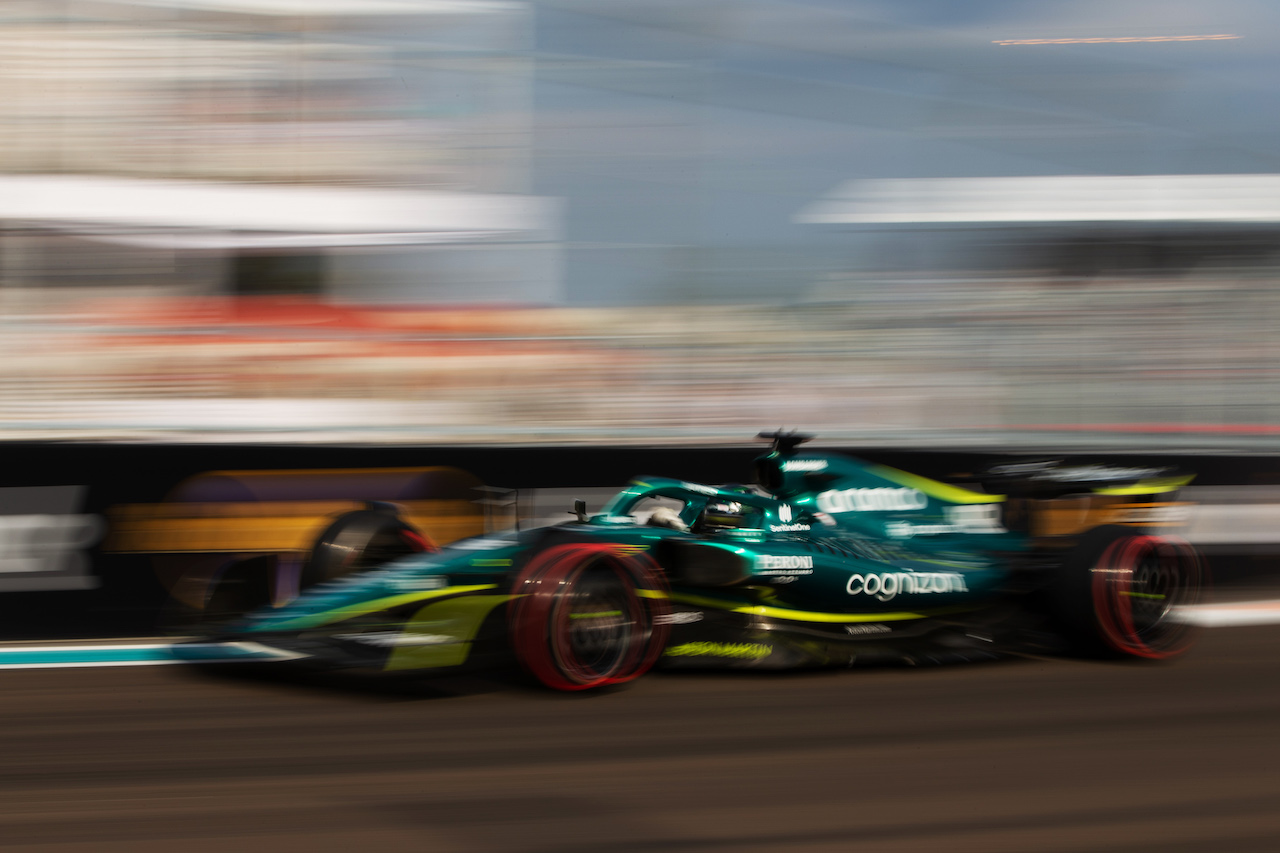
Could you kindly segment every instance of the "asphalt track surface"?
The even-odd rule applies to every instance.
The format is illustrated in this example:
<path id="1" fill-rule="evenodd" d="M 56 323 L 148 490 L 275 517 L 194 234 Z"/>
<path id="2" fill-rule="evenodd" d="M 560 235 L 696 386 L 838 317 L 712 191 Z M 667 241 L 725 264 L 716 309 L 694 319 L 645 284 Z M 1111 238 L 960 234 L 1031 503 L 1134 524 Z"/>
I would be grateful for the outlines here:
<path id="1" fill-rule="evenodd" d="M 0 849 L 31 851 L 639 851 L 1196 851 L 1275 851 L 1280 846 L 1280 626 L 1209 629 L 1190 657 L 1154 666 L 1035 658 L 930 669 L 888 669 L 769 675 L 656 674 L 616 693 L 593 696 L 553 694 L 514 684 L 456 684 L 442 694 L 213 678 L 175 666 L 0 671 Z"/>

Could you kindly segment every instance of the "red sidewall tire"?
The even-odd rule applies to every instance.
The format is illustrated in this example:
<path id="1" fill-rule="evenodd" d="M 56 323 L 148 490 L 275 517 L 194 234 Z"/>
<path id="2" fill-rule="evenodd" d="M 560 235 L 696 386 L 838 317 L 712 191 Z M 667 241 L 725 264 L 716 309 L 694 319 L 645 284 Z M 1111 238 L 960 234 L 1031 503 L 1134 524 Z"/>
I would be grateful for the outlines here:
<path id="1" fill-rule="evenodd" d="M 666 644 L 669 627 L 664 618 L 669 611 L 669 589 L 661 569 L 647 556 L 611 543 L 571 543 L 551 548 L 535 556 L 518 575 L 512 590 L 516 598 L 509 612 L 509 631 L 516 654 L 524 668 L 544 685 L 562 691 L 579 691 L 628 682 L 650 670 Z M 624 596 L 614 624 L 624 633 L 610 648 L 612 659 L 602 665 L 583 659 L 576 647 L 574 618 L 588 614 L 573 613 L 575 596 L 581 596 L 589 583 L 589 574 L 618 582 L 615 590 Z"/>
<path id="2" fill-rule="evenodd" d="M 1184 653 L 1191 643 L 1194 633 L 1189 625 L 1171 622 L 1169 608 L 1197 603 L 1205 581 L 1204 568 L 1200 556 L 1190 544 L 1178 538 L 1144 535 L 1118 538 L 1107 546 L 1091 570 L 1090 595 L 1099 638 L 1109 650 L 1122 655 L 1150 659 L 1166 659 Z M 1145 583 L 1135 592 L 1135 574 L 1150 572 L 1182 582 L 1176 589 L 1170 587 L 1160 595 L 1144 592 L 1148 587 Z M 1135 615 L 1135 602 L 1143 598 L 1158 600 L 1164 611 L 1157 621 Z"/>

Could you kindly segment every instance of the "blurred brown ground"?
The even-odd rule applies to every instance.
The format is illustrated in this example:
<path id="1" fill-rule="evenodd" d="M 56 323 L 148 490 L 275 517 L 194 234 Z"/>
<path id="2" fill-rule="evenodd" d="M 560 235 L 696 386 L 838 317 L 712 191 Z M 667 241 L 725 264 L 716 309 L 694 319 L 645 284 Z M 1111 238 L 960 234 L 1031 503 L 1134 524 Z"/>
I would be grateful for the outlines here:
<path id="1" fill-rule="evenodd" d="M 1066 660 L 1027 660 L 919 671 L 892 669 L 783 675 L 655 675 L 615 694 L 583 697 L 479 683 L 454 696 L 207 678 L 175 667 L 0 672 L 0 849 L 19 851 L 587 851 L 847 851 L 1270 851 L 1280 848 L 1280 756 L 1277 628 L 1210 630 L 1190 657 L 1170 665 L 1136 666 Z"/>

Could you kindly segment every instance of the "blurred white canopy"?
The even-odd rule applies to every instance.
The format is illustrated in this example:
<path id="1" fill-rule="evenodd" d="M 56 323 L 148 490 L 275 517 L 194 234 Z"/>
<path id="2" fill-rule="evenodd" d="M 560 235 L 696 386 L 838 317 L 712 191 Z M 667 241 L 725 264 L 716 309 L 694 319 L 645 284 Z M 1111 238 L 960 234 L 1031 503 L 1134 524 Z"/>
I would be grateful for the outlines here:
<path id="1" fill-rule="evenodd" d="M 1193 223 L 1280 223 L 1280 174 L 1213 174 L 1205 175 L 988 177 L 972 178 L 851 180 L 796 213 L 796 222 L 826 224 L 991 223 L 1138 222 Z"/>
<path id="2" fill-rule="evenodd" d="M 197 249 L 404 245 L 468 241 L 500 237 L 508 239 L 552 239 L 558 218 L 556 200 L 529 196 L 318 186 L 169 181 L 77 176 L 0 175 L 0 223 L 71 230 L 89 237 L 128 244 Z"/>

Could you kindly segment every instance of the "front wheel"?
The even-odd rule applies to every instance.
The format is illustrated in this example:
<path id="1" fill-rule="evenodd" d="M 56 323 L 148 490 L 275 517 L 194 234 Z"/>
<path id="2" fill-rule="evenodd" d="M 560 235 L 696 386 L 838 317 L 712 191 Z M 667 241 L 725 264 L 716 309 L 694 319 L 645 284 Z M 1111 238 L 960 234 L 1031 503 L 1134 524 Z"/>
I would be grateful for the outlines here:
<path id="1" fill-rule="evenodd" d="M 1179 619 L 1181 608 L 1198 603 L 1208 580 L 1202 557 L 1189 543 L 1174 537 L 1130 534 L 1125 528 L 1100 528 L 1087 535 L 1063 568 L 1060 605 L 1069 630 L 1082 648 L 1119 656 L 1152 659 L 1166 659 L 1186 651 L 1193 638 L 1193 628 Z"/>
<path id="2" fill-rule="evenodd" d="M 317 538 L 305 562 L 291 555 L 222 556 L 215 564 L 212 555 L 190 565 L 174 585 L 173 594 L 161 617 L 162 626 L 173 633 L 210 632 L 258 609 L 287 603 L 314 585 L 364 571 L 417 552 L 437 550 L 435 544 L 396 514 L 393 507 L 375 505 L 371 508 L 348 512 L 335 518 Z"/>
<path id="3" fill-rule="evenodd" d="M 321 583 L 377 567 L 413 553 L 438 550 L 435 544 L 389 509 L 376 508 L 348 512 L 335 519 L 319 536 L 307 561 L 302 567 L 298 582 L 299 590 Z"/>
<path id="4" fill-rule="evenodd" d="M 660 570 L 649 558 L 606 543 L 580 543 L 557 546 L 535 556 L 518 576 L 513 589 L 516 599 L 509 612 L 509 627 L 516 654 L 523 666 L 543 684 L 557 690 L 576 691 L 629 682 L 651 669 L 665 644 L 669 629 L 663 616 L 669 611 L 668 587 Z"/>

